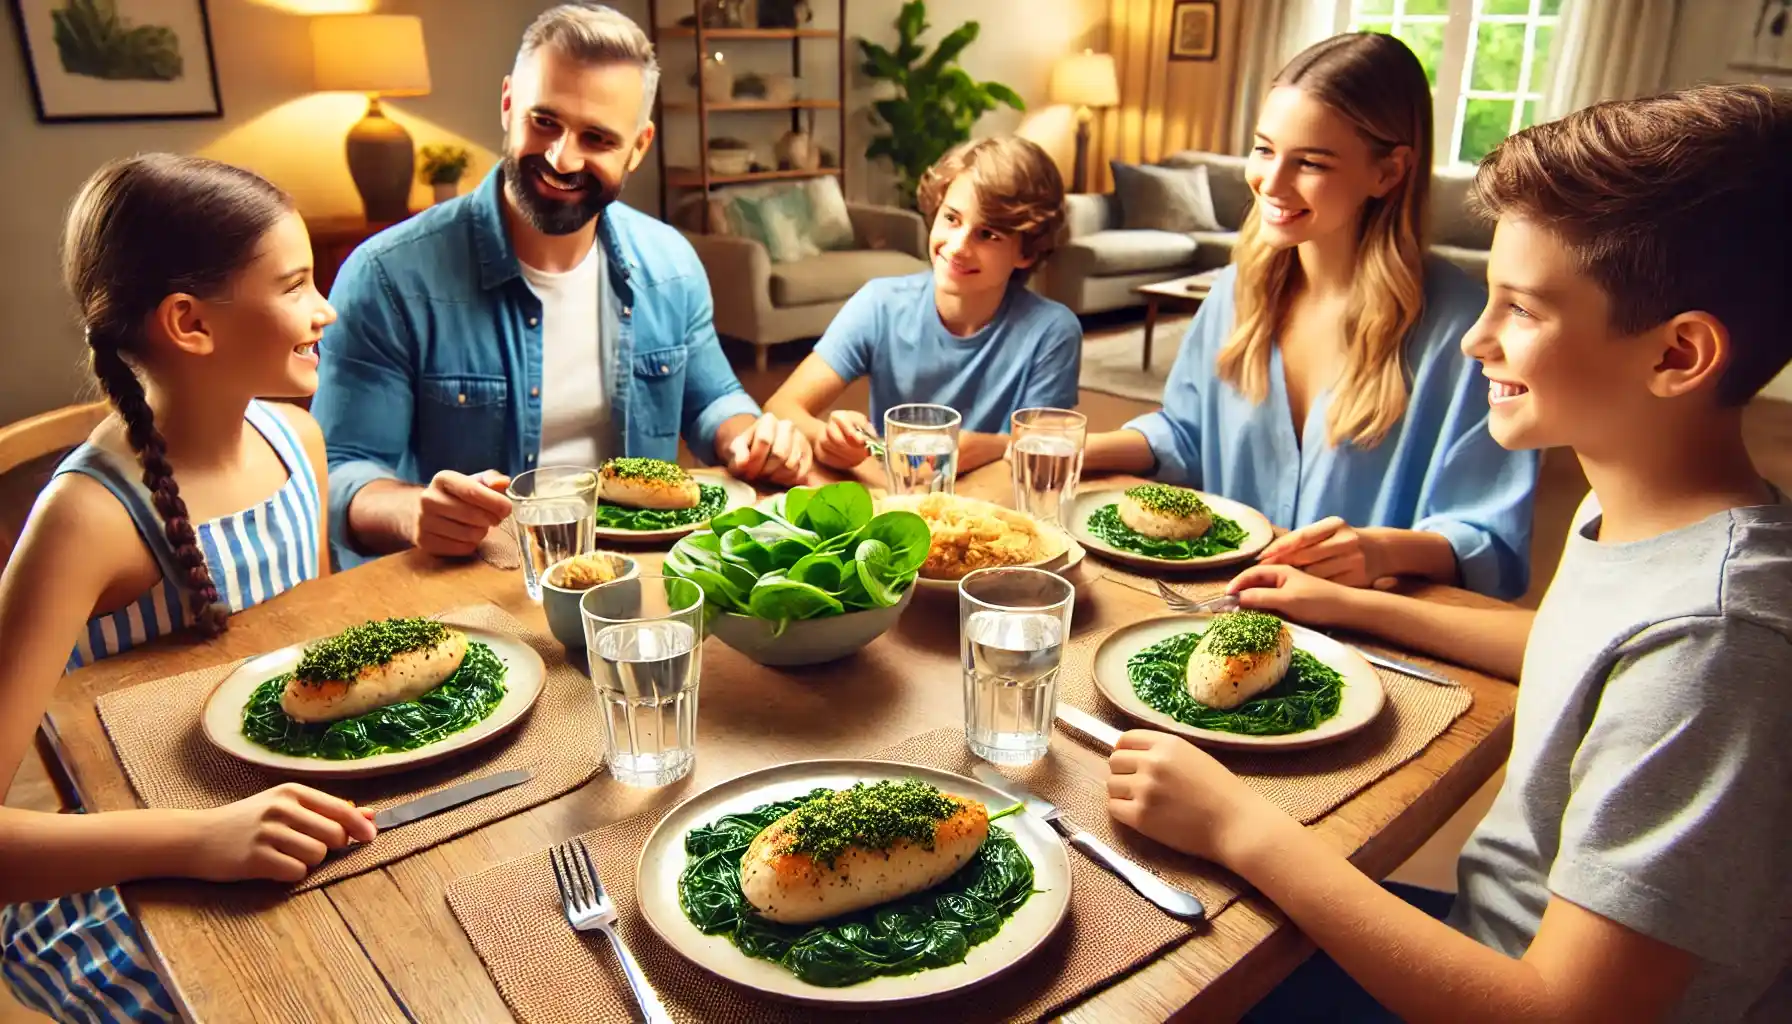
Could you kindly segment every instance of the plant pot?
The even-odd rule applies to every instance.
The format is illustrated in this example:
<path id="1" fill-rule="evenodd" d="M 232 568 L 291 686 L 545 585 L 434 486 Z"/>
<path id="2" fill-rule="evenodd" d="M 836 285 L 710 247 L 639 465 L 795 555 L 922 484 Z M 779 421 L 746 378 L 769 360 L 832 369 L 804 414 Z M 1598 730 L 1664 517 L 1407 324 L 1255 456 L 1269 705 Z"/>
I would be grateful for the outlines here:
<path id="1" fill-rule="evenodd" d="M 458 182 L 439 182 L 432 185 L 435 203 L 440 203 L 456 197 L 458 193 Z"/>

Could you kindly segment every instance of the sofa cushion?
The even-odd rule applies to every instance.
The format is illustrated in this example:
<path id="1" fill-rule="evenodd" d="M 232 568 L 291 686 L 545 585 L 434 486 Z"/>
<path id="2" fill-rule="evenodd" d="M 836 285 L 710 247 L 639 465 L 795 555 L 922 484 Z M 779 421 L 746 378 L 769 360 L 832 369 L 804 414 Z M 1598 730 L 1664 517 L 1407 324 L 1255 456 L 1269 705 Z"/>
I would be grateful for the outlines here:
<path id="1" fill-rule="evenodd" d="M 1463 247 L 1443 245 L 1434 245 L 1430 247 L 1431 253 L 1450 261 L 1465 272 L 1470 278 L 1479 283 L 1485 282 L 1490 258 L 1490 249 L 1478 247 Z"/>
<path id="2" fill-rule="evenodd" d="M 905 275 L 928 269 L 926 263 L 906 253 L 892 250 L 847 250 L 830 252 L 773 266 L 770 282 L 771 299 L 774 306 L 786 307 L 845 300 L 872 278 Z"/>
<path id="3" fill-rule="evenodd" d="M 1441 170 L 1434 172 L 1429 200 L 1430 228 L 1431 240 L 1441 246 L 1484 250 L 1491 248 L 1492 226 L 1472 211 L 1468 199 L 1473 177 L 1472 172 Z"/>
<path id="4" fill-rule="evenodd" d="M 1246 157 L 1192 150 L 1187 150 L 1170 155 L 1161 161 L 1161 166 L 1185 168 L 1200 166 L 1207 168 L 1209 190 L 1212 196 L 1212 207 L 1220 228 L 1231 231 L 1237 231 L 1254 200 L 1245 176 Z"/>
<path id="5" fill-rule="evenodd" d="M 1116 230 L 1103 231 L 1074 240 L 1066 246 L 1066 252 L 1077 251 L 1076 262 L 1082 265 L 1089 275 L 1110 275 L 1149 271 L 1181 265 L 1194 259 L 1199 247 L 1197 238 L 1190 234 L 1150 230 Z"/>
<path id="6" fill-rule="evenodd" d="M 1112 161 L 1111 166 L 1115 182 L 1115 195 L 1120 209 L 1122 230 L 1148 229 L 1172 232 L 1186 232 L 1218 229 L 1205 167 L 1169 168 Z"/>

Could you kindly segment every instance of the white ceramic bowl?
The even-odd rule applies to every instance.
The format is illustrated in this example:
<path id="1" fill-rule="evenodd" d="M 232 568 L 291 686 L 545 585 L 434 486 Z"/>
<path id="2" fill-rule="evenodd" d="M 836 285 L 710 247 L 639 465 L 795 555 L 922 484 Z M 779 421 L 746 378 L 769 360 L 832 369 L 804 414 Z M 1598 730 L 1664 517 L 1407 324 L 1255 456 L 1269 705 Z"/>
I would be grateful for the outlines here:
<path id="1" fill-rule="evenodd" d="M 818 664 L 846 657 L 861 649 L 893 626 L 911 600 L 916 588 L 912 584 L 895 605 L 822 618 L 791 621 L 780 635 L 773 636 L 775 622 L 727 612 L 716 614 L 707 627 L 710 634 L 754 661 L 770 666 L 794 666 Z"/>
<path id="2" fill-rule="evenodd" d="M 541 580 L 543 608 L 552 634 L 570 651 L 583 653 L 587 647 L 580 605 L 581 599 L 588 588 L 570 589 L 556 585 L 552 582 L 567 559 L 550 565 Z M 626 555 L 612 552 L 595 552 L 608 557 L 618 580 L 637 579 L 640 573 L 639 561 Z"/>

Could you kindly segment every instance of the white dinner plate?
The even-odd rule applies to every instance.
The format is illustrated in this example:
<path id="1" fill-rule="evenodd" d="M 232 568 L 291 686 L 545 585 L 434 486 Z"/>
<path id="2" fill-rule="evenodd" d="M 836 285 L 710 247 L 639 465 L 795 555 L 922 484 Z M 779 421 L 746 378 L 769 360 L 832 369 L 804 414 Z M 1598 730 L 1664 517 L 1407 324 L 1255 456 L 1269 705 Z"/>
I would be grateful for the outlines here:
<path id="1" fill-rule="evenodd" d="M 711 469 L 690 470 L 690 474 L 698 483 L 723 487 L 727 493 L 727 503 L 724 512 L 755 504 L 760 498 L 753 485 L 737 479 L 723 471 Z M 607 528 L 600 525 L 595 529 L 595 536 L 599 542 L 653 543 L 680 538 L 707 525 L 703 520 L 686 525 L 655 530 L 638 530 Z"/>
<path id="2" fill-rule="evenodd" d="M 1070 518 L 1070 532 L 1084 545 L 1105 558 L 1143 568 L 1194 571 L 1233 565 L 1251 560 L 1274 539 L 1274 527 L 1263 514 L 1250 506 L 1216 495 L 1197 491 L 1198 496 L 1216 514 L 1233 520 L 1246 530 L 1247 535 L 1238 549 L 1218 555 L 1185 559 L 1170 559 L 1148 556 L 1114 547 L 1088 531 L 1088 520 L 1104 506 L 1119 503 L 1125 488 L 1114 488 L 1078 494 Z"/>
<path id="3" fill-rule="evenodd" d="M 1312 729 L 1278 736 L 1256 736 L 1192 727 L 1148 706 L 1135 694 L 1126 663 L 1137 652 L 1181 633 L 1204 630 L 1212 615 L 1178 615 L 1152 619 L 1122 627 L 1103 641 L 1094 658 L 1094 680 L 1099 691 L 1120 709 L 1146 725 L 1189 738 L 1200 745 L 1239 750 L 1298 750 L 1326 744 L 1343 738 L 1369 725 L 1381 711 L 1386 698 L 1378 676 L 1359 652 L 1327 636 L 1289 622 L 1296 649 L 1304 650 L 1343 676 L 1343 692 L 1338 712 Z"/>
<path id="4" fill-rule="evenodd" d="M 309 641 L 273 651 L 245 662 L 215 687 L 202 710 L 202 726 L 205 736 L 216 748 L 239 759 L 278 774 L 303 778 L 331 779 L 377 776 L 424 766 L 491 741 L 517 724 L 534 705 L 545 683 L 545 664 L 534 649 L 518 637 L 452 624 L 472 641 L 486 644 L 506 666 L 504 698 L 482 722 L 419 748 L 352 760 L 338 760 L 282 754 L 257 744 L 242 733 L 242 713 L 254 689 L 269 679 L 295 669 Z"/>
<path id="5" fill-rule="evenodd" d="M 882 976 L 839 989 L 810 985 L 775 963 L 746 956 L 724 935 L 704 935 L 685 915 L 679 899 L 679 879 L 686 867 L 685 836 L 694 828 L 768 803 L 802 796 L 817 787 L 844 789 L 856 783 L 915 777 L 950 794 L 982 800 L 993 812 L 1011 805 L 1014 801 L 976 780 L 925 766 L 877 760 L 815 760 L 789 763 L 742 775 L 694 796 L 672 809 L 648 837 L 637 863 L 636 888 L 638 904 L 649 925 L 672 948 L 698 966 L 728 981 L 773 997 L 839 1009 L 867 1010 L 947 997 L 983 983 L 1020 964 L 1047 941 L 1068 914 L 1071 873 L 1064 845 L 1052 828 L 1034 815 L 1019 811 L 990 824 L 1010 831 L 1034 865 L 1036 891 L 1005 921 L 995 936 L 971 948 L 964 962 L 901 976 Z"/>

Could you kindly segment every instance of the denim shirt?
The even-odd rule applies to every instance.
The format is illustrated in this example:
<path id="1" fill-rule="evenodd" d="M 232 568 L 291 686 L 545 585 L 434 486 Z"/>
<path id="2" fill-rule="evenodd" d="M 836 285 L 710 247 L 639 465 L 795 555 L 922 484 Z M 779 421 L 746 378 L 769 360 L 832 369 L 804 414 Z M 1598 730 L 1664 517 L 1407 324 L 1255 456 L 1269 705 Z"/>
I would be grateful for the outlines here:
<path id="1" fill-rule="evenodd" d="M 502 217 L 501 174 L 496 167 L 473 193 L 438 205 L 361 243 L 343 264 L 330 295 L 340 318 L 325 331 L 320 347 L 319 387 L 311 409 L 324 432 L 329 454 L 330 533 L 337 564 L 345 569 L 366 560 L 349 535 L 347 510 L 361 487 L 374 480 L 397 479 L 422 485 L 443 469 L 471 474 L 491 468 L 512 475 L 534 468 L 541 447 L 542 302 L 527 285 Z M 672 227 L 618 202 L 607 206 L 596 231 L 607 258 L 606 318 L 619 325 L 601 355 L 614 437 L 607 450 L 674 461 L 680 433 L 698 459 L 712 459 L 717 428 L 729 418 L 761 412 L 732 371 L 716 337 L 708 279 L 690 244 Z"/>

